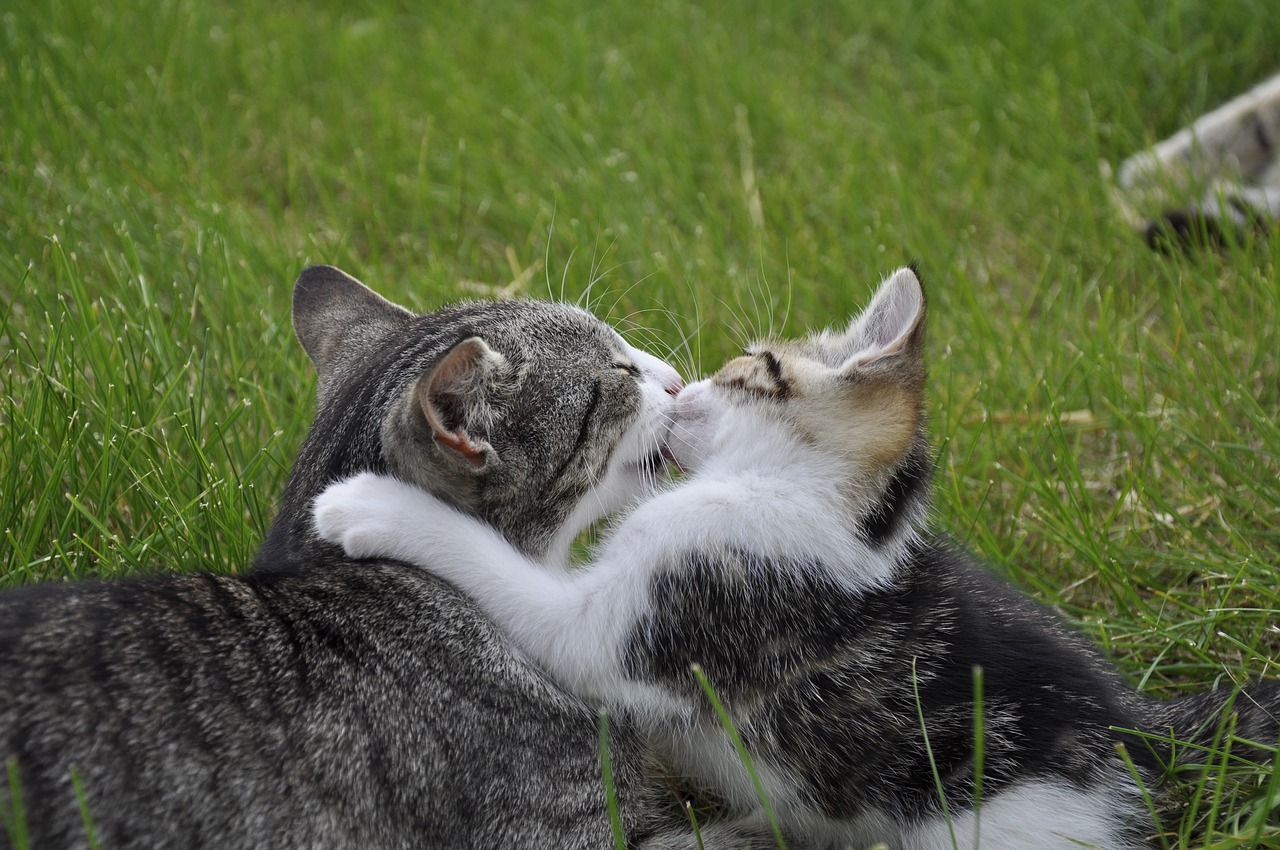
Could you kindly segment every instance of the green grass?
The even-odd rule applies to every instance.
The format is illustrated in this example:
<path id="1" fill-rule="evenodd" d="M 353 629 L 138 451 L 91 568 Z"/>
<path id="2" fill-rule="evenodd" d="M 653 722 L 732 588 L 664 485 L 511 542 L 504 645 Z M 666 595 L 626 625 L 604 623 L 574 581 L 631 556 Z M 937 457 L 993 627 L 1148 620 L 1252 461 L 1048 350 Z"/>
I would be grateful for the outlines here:
<path id="1" fill-rule="evenodd" d="M 1075 616 L 1144 688 L 1164 694 L 1272 674 L 1280 647 L 1280 275 L 1275 237 L 1217 256 L 1166 259 L 1149 253 L 1113 214 L 1099 170 L 1276 70 L 1280 23 L 1269 2 L 1107 1 L 1031 5 L 1014 0 L 830 3 L 268 3 L 22 2 L 0 16 L 0 585 L 157 569 L 244 569 L 264 531 L 311 412 L 314 377 L 288 326 L 290 281 L 307 262 L 334 262 L 418 310 L 475 293 L 472 281 L 590 303 L 658 354 L 673 350 L 688 371 L 710 370 L 758 331 L 791 333 L 844 320 L 893 266 L 918 259 L 931 297 L 932 415 L 941 452 L 939 520 L 1023 586 Z M 1169 846 L 1280 846 L 1280 813 L 1263 800 L 1273 770 L 1261 766 L 1224 792 L 1217 777 Z"/>

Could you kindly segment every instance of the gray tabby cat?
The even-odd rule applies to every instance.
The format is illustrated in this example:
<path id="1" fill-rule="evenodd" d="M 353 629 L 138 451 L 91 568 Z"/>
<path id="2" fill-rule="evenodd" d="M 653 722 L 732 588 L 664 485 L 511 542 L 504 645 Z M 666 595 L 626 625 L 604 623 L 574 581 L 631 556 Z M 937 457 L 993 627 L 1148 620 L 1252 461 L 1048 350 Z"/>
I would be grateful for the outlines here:
<path id="1" fill-rule="evenodd" d="M 554 687 L 464 598 L 425 572 L 397 563 L 356 563 L 314 536 L 310 503 L 327 482 L 365 469 L 397 474 L 493 524 L 525 557 L 560 564 L 577 528 L 647 492 L 660 465 L 658 438 L 680 379 L 668 365 L 631 347 L 604 323 L 571 306 L 527 301 L 466 304 L 419 316 L 392 304 L 334 268 L 316 267 L 302 272 L 294 291 L 294 326 L 319 375 L 319 406 L 256 570 L 244 575 L 169 575 L 135 580 L 33 586 L 0 596 L 0 762 L 15 770 L 16 786 L 0 779 L 0 847 L 80 848 L 88 845 L 73 783 L 80 783 L 101 846 L 108 848 L 600 848 L 612 846 L 598 754 L 596 712 Z M 662 846 L 668 791 L 655 779 L 647 750 L 633 735 L 614 727 L 612 750 L 625 829 L 633 844 Z"/>
<path id="2" fill-rule="evenodd" d="M 762 810 L 755 788 L 690 668 L 699 664 L 731 714 L 784 827 L 823 848 L 888 846 L 897 850 L 1139 849 L 1152 828 L 1137 786 L 1115 747 L 1123 742 L 1145 781 L 1156 783 L 1172 756 L 1168 746 L 1120 731 L 1137 729 L 1207 744 L 1228 692 L 1157 704 L 1137 694 L 1087 642 L 928 527 L 932 462 L 923 424 L 925 300 L 915 272 L 903 268 L 883 284 L 866 311 L 843 332 L 760 344 L 679 394 L 666 443 L 688 479 L 647 501 L 618 524 L 584 570 L 550 572 L 488 528 L 404 481 L 368 473 L 331 487 L 316 502 L 317 528 L 353 556 L 394 557 L 423 567 L 466 591 L 534 659 L 566 687 L 648 729 L 682 775 L 716 792 L 747 822 L 759 822 Z M 1277 740 L 1280 682 L 1246 688 L 1235 701 L 1240 735 L 1269 744 Z M 985 748 L 978 807 L 974 733 L 973 668 L 983 669 Z M 950 817 L 934 785 L 934 759 Z"/>

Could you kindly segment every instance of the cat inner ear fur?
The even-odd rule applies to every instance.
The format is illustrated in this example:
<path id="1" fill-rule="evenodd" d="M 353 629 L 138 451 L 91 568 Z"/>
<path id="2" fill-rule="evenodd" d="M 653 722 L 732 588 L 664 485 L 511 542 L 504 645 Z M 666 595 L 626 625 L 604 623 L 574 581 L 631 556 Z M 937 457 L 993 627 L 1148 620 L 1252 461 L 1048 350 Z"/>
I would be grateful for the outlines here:
<path id="1" fill-rule="evenodd" d="M 295 283 L 293 293 L 292 318 L 296 336 L 316 368 L 322 390 L 328 386 L 349 356 L 359 354 L 384 336 L 387 331 L 397 329 L 414 316 L 411 312 L 385 299 L 345 272 L 330 266 L 312 266 L 302 271 Z"/>
<path id="2" fill-rule="evenodd" d="M 913 366 L 918 365 L 922 358 L 926 307 L 926 302 L 922 286 L 915 271 L 910 268 L 901 268 L 882 283 L 866 310 L 852 321 L 850 327 L 839 340 L 838 348 L 843 360 L 840 371 L 847 372 L 890 365 L 889 359 L 901 354 Z"/>
<path id="3" fill-rule="evenodd" d="M 481 338 L 473 336 L 456 343 L 434 366 L 419 379 L 415 387 L 415 397 L 436 442 L 451 461 L 476 471 L 484 469 L 495 457 L 495 450 L 485 438 L 488 424 L 494 420 L 492 404 L 498 387 L 509 370 L 508 361 Z"/>

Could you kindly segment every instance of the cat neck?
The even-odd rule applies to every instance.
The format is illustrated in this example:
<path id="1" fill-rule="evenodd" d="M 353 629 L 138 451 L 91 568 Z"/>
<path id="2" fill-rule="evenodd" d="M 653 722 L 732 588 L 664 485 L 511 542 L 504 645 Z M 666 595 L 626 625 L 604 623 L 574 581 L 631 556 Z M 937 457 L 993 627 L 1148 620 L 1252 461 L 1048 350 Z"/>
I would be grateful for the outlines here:
<path id="1" fill-rule="evenodd" d="M 729 524 L 735 511 L 754 516 L 758 526 L 772 526 L 780 541 L 791 541 L 796 556 L 814 555 L 837 570 L 847 567 L 857 574 L 849 576 L 857 586 L 880 585 L 891 581 L 924 534 L 930 510 L 931 457 L 925 440 L 917 440 L 893 468 L 871 467 L 867 458 L 852 454 L 834 454 L 815 442 L 805 440 L 781 423 L 757 423 L 726 429 L 718 438 L 712 454 L 688 482 L 702 494 L 745 493 L 744 498 L 715 508 L 716 514 Z M 756 529 L 765 536 L 771 536 L 762 528 Z"/>

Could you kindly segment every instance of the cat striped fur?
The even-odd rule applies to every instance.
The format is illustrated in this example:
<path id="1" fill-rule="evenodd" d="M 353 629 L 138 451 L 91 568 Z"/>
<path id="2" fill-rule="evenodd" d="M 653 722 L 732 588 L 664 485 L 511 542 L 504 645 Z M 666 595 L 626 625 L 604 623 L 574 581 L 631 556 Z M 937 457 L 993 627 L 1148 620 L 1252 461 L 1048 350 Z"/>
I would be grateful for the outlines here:
<path id="1" fill-rule="evenodd" d="M 564 562 L 575 529 L 649 492 L 658 463 L 658 437 L 680 378 L 668 365 L 628 345 L 606 324 L 573 306 L 532 301 L 470 302 L 419 316 L 391 303 L 336 268 L 312 267 L 294 285 L 294 326 L 320 378 L 317 410 L 255 570 L 238 575 L 160 575 L 124 581 L 40 585 L 0 594 L 0 762 L 12 772 L 0 784 L 0 848 L 77 850 L 91 846 L 75 783 L 93 823 L 97 847 L 146 849 L 373 848 L 603 848 L 613 844 L 599 754 L 596 710 L 554 686 L 471 601 L 422 570 L 392 562 L 356 562 L 314 534 L 311 502 L 327 483 L 362 470 L 395 473 L 492 525 L 526 556 L 551 564 Z M 632 846 L 685 832 L 646 740 L 615 722 L 610 744 L 622 824 Z"/>

